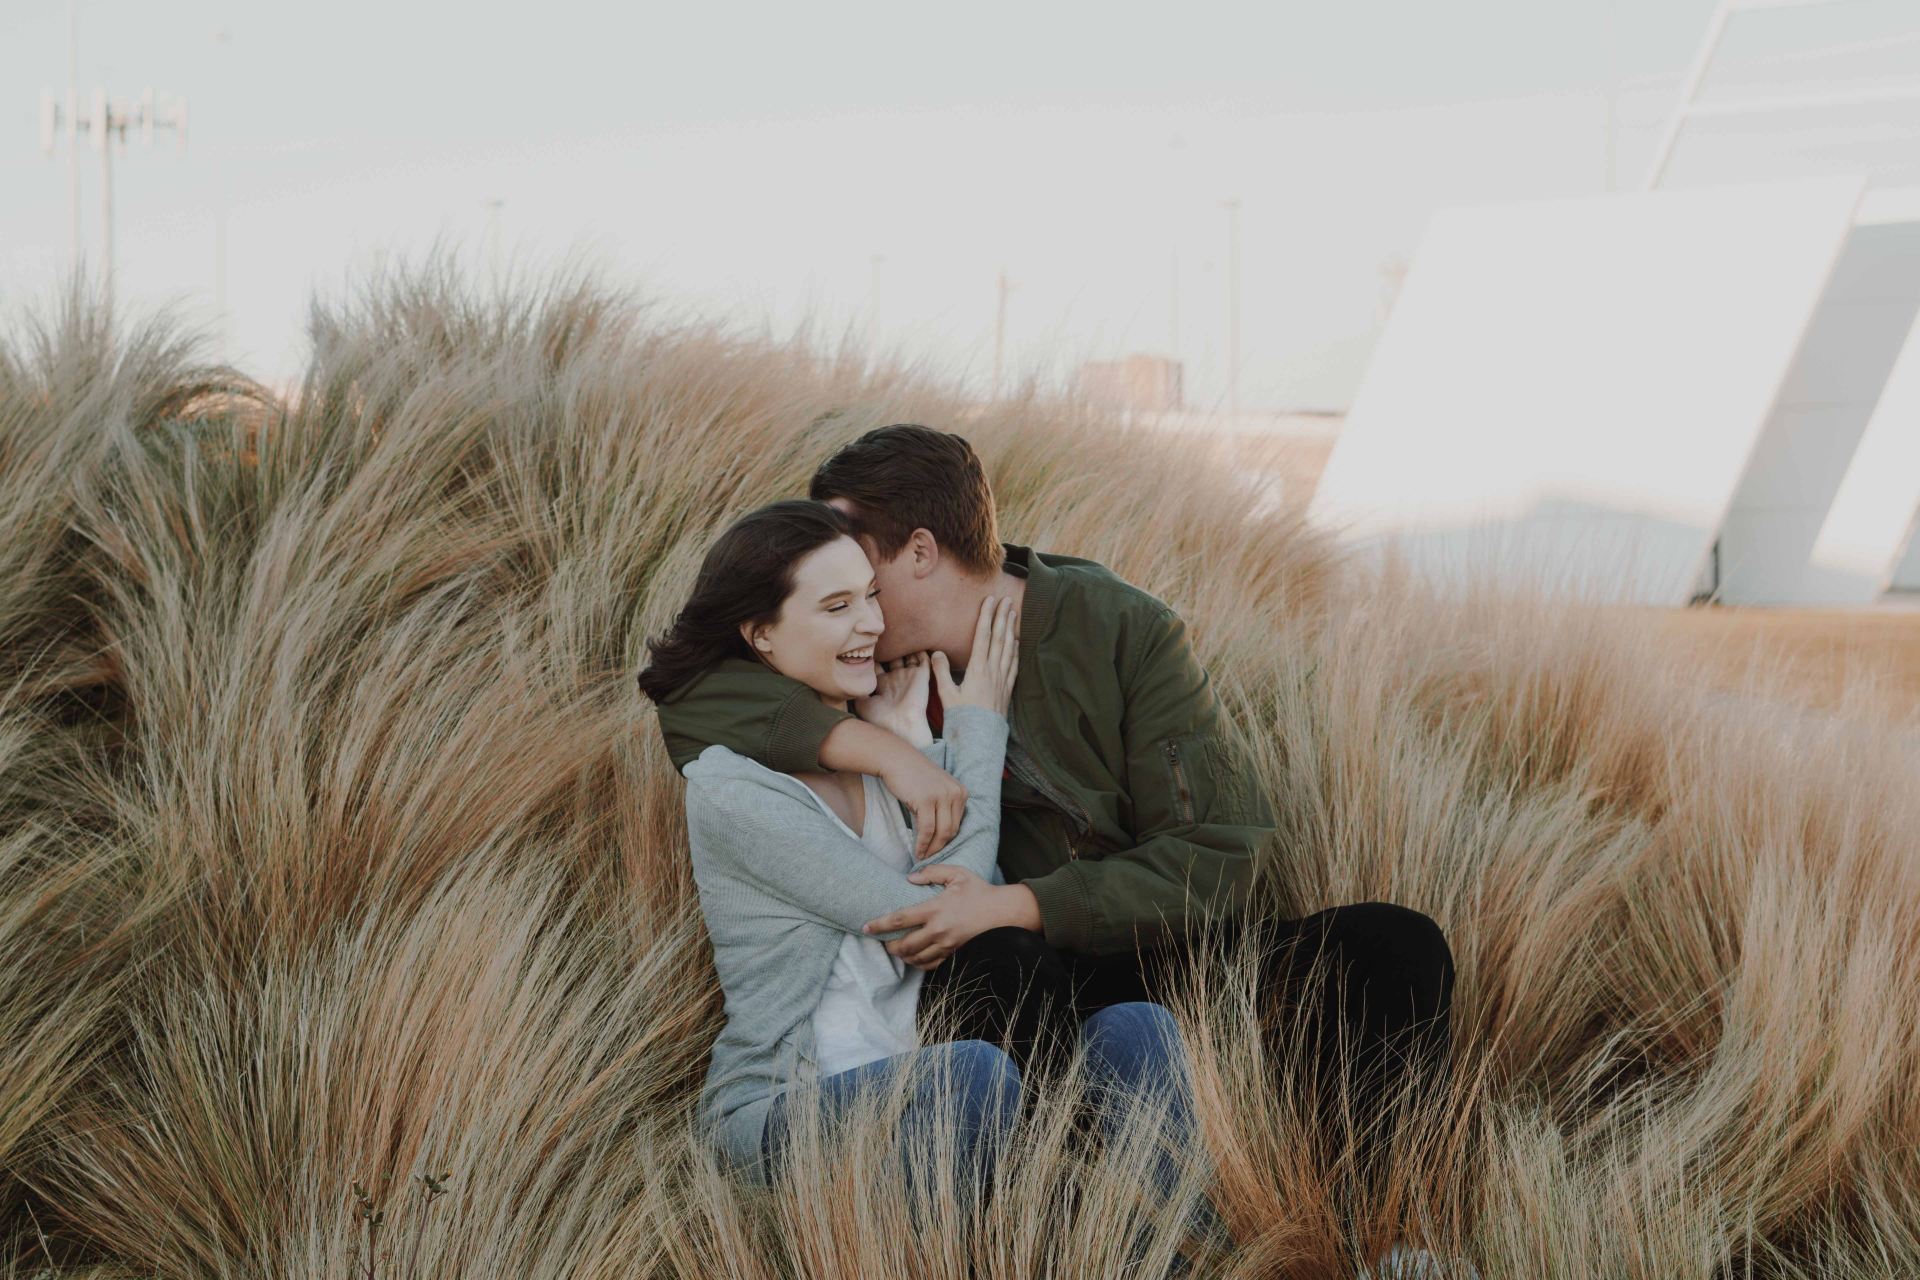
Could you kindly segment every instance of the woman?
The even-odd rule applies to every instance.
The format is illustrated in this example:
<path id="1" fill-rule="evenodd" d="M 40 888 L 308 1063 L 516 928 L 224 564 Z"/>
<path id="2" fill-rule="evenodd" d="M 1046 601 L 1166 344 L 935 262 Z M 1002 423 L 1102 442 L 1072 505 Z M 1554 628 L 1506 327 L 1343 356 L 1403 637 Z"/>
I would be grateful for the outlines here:
<path id="1" fill-rule="evenodd" d="M 863 924 L 944 890 L 911 883 L 913 838 L 899 803 L 876 777 L 827 773 L 782 774 L 716 744 L 686 766 L 688 823 L 694 872 L 725 998 L 726 1022 L 714 1044 L 701 1115 L 725 1157 L 754 1181 L 771 1181 L 790 1128 L 789 1085 L 811 1080 L 827 1121 L 907 1067 L 926 1067 L 902 1121 L 912 1135 L 928 1133 L 943 1104 L 957 1113 L 959 1147 L 969 1178 L 987 1173 L 1019 1113 L 1021 1071 L 1002 1049 L 978 1039 L 921 1045 L 915 1013 L 923 974 L 884 950 L 892 934 L 864 934 Z M 879 673 L 873 654 L 885 623 L 871 567 L 842 514 L 823 503 L 798 500 L 773 503 L 737 520 L 710 547 L 686 606 L 652 650 L 639 687 L 657 703 L 725 659 L 753 658 L 808 686 L 826 702 L 882 724 L 918 745 L 968 790 L 958 834 L 932 859 L 972 876 L 995 880 L 1008 701 L 1017 667 L 1018 612 L 1005 598 L 984 603 L 966 678 L 955 684 L 943 653 L 906 658 L 893 672 Z M 1081 1032 L 1092 1090 L 1104 1097 L 1161 1097 L 1186 1126 L 1184 1061 L 1171 1019 L 1160 1005 L 1116 1005 L 1089 1018 Z M 939 684 L 946 738 L 933 741 L 924 717 L 929 676 Z"/>

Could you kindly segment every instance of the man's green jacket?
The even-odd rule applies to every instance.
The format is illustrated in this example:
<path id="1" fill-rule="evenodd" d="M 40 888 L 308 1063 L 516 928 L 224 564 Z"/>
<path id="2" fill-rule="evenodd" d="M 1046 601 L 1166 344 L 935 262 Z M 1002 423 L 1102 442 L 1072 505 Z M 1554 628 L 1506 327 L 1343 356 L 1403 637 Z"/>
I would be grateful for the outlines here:
<path id="1" fill-rule="evenodd" d="M 1039 902 L 1046 940 L 1056 947 L 1099 956 L 1152 946 L 1207 918 L 1230 918 L 1243 910 L 1256 856 L 1276 825 L 1268 801 L 1225 727 L 1207 674 L 1192 654 L 1184 623 L 1168 606 L 1092 561 L 1005 544 L 1007 572 L 1027 578 L 1020 628 L 1019 671 L 1012 697 L 999 863 L 1006 878 L 1026 884 Z M 672 695 L 659 708 L 661 730 L 676 769 L 716 742 L 784 773 L 820 769 L 819 749 L 828 732 L 850 714 L 827 706 L 810 688 L 748 659 L 728 659 Z"/>

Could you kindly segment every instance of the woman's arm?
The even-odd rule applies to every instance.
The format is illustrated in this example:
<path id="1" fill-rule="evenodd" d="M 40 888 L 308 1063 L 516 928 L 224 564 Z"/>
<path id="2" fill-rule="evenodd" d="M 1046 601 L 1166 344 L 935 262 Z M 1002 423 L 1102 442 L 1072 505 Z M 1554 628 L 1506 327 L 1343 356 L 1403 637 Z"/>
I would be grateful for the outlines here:
<path id="1" fill-rule="evenodd" d="M 718 780 L 688 779 L 687 813 L 694 849 L 714 869 L 792 907 L 802 915 L 848 933 L 860 934 L 865 923 L 889 912 L 926 902 L 940 890 L 911 883 L 880 861 L 817 805 L 774 785 L 743 778 Z M 986 800 L 971 794 L 959 835 L 932 861 L 962 866 L 983 878 L 990 878 L 997 854 L 999 830 L 999 761 L 1004 755 L 1008 724 L 1002 715 L 969 707 L 951 724 L 951 742 L 942 744 L 967 777 L 978 779 Z"/>
<path id="2" fill-rule="evenodd" d="M 1004 716 L 979 707 L 959 706 L 948 710 L 943 722 L 943 737 L 923 748 L 923 754 L 954 777 L 968 790 L 960 837 L 933 856 L 917 864 L 923 866 L 951 862 L 990 878 L 997 858 L 1002 776 L 1010 725 Z M 987 827 L 994 833 L 986 848 L 985 867 L 977 865 L 978 846 L 970 846 L 956 855 L 955 848 L 968 834 Z"/>

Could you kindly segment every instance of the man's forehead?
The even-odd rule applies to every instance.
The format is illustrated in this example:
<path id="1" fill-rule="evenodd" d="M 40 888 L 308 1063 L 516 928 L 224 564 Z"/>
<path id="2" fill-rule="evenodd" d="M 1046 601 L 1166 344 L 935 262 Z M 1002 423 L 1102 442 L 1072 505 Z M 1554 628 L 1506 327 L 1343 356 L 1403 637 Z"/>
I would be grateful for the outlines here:
<path id="1" fill-rule="evenodd" d="M 855 514 L 855 509 L 851 499 L 845 497 L 837 496 L 826 500 L 827 504 L 844 514 L 851 516 Z"/>

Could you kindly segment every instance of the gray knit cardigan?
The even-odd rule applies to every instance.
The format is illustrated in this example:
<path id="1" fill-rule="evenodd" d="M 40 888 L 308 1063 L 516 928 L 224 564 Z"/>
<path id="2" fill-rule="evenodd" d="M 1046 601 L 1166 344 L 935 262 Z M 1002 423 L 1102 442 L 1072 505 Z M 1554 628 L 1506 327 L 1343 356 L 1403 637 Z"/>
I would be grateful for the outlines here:
<path id="1" fill-rule="evenodd" d="M 725 1000 L 725 1024 L 715 1042 L 700 1105 L 702 1126 L 737 1170 L 754 1183 L 766 1183 L 760 1140 L 771 1102 L 789 1083 L 813 1071 L 812 1016 L 843 938 L 879 915 L 925 902 L 941 889 L 914 883 L 883 862 L 830 815 L 800 779 L 768 768 L 717 744 L 685 766 L 686 804 L 693 871 Z M 921 866 L 950 863 L 994 879 L 999 838 L 1001 777 L 1008 733 L 1007 719 L 987 709 L 959 706 L 945 712 L 944 737 L 923 750 L 969 791 L 956 838 Z M 905 931 L 870 936 L 893 939 Z"/>

